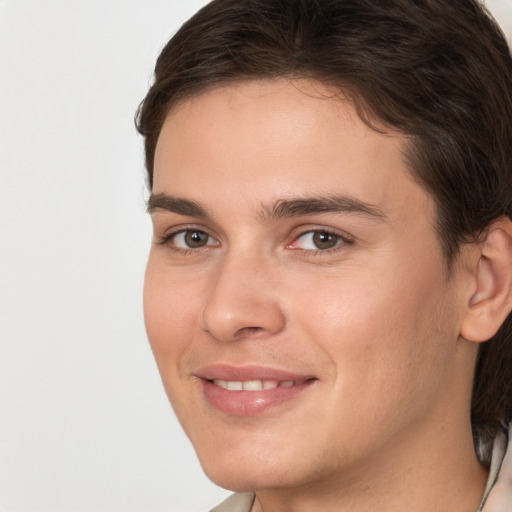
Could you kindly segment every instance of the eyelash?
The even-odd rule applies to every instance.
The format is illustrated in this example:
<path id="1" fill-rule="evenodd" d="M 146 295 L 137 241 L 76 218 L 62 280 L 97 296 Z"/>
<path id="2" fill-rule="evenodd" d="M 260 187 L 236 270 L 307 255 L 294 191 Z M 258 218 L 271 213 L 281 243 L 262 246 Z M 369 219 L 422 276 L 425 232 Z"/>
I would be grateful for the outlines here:
<path id="1" fill-rule="evenodd" d="M 315 229 L 311 229 L 301 233 L 295 238 L 291 244 L 288 244 L 287 248 L 301 251 L 309 256 L 320 256 L 335 253 L 343 249 L 343 247 L 349 246 L 354 244 L 354 239 L 344 234 L 343 235 L 338 232 L 325 228 L 319 228 Z M 320 248 L 312 249 L 295 248 L 291 246 L 302 238 L 308 235 L 314 236 L 316 234 L 326 235 L 329 237 L 334 237 L 336 240 L 335 246 L 322 249 Z"/>
<path id="2" fill-rule="evenodd" d="M 188 228 L 184 228 L 167 234 L 162 237 L 157 243 L 160 245 L 165 246 L 174 252 L 178 253 L 182 255 L 196 254 L 200 251 L 209 247 L 220 245 L 218 243 L 214 244 L 206 244 L 202 246 L 194 248 L 195 247 L 190 247 L 186 248 L 177 246 L 173 241 L 180 235 L 185 235 L 188 233 L 193 233 L 205 235 L 210 239 L 215 240 L 205 231 L 200 229 Z"/>
<path id="3" fill-rule="evenodd" d="M 354 244 L 354 239 L 346 235 L 324 228 L 318 228 L 305 231 L 296 236 L 290 244 L 287 244 L 286 248 L 295 251 L 300 251 L 309 256 L 319 256 L 334 253 L 339 251 L 345 246 Z M 184 256 L 192 254 L 196 254 L 201 251 L 210 247 L 218 247 L 219 242 L 212 244 L 206 243 L 205 245 L 197 247 L 179 247 L 172 242 L 179 236 L 182 235 L 186 236 L 187 233 L 193 233 L 205 235 L 211 240 L 216 240 L 205 231 L 200 229 L 185 228 L 164 235 L 157 243 L 162 246 L 166 246 L 171 250 Z M 332 247 L 323 249 L 319 248 L 315 249 L 305 249 L 291 246 L 307 235 L 314 235 L 316 234 L 325 235 L 336 238 L 336 244 Z"/>

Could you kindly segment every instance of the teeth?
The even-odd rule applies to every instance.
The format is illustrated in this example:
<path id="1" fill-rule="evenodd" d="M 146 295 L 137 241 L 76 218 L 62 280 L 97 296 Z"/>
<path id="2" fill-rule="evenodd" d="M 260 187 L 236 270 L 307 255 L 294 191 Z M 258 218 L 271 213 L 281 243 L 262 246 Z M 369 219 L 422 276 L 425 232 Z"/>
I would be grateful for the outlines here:
<path id="1" fill-rule="evenodd" d="M 263 383 L 264 382 L 255 380 L 256 381 L 249 381 L 243 382 L 243 390 L 254 391 L 262 390 L 263 388 Z"/>
<path id="2" fill-rule="evenodd" d="M 243 390 L 248 391 L 257 391 L 271 389 L 278 387 L 290 387 L 303 384 L 306 380 L 296 381 L 282 381 L 268 380 L 260 381 L 262 380 L 242 381 L 227 381 L 219 379 L 214 379 L 212 383 L 222 388 L 231 391 L 239 391 Z"/>
<path id="3" fill-rule="evenodd" d="M 279 383 L 278 381 L 268 380 L 264 381 L 263 382 L 263 388 L 266 389 L 272 389 L 278 387 Z"/>
<path id="4" fill-rule="evenodd" d="M 213 380 L 213 383 L 218 386 L 224 389 L 228 389 L 228 382 L 223 380 L 218 379 L 214 379 L 216 380 Z"/>

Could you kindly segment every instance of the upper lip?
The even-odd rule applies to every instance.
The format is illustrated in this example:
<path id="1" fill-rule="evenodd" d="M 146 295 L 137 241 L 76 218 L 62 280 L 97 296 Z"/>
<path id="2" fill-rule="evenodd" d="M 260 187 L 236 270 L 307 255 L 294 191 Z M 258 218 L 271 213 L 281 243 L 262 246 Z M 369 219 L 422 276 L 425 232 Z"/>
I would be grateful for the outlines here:
<path id="1" fill-rule="evenodd" d="M 249 366 L 239 366 L 221 363 L 217 363 L 204 366 L 196 372 L 197 376 L 203 379 L 208 380 L 241 381 L 242 382 L 260 380 L 289 381 L 299 381 L 313 379 L 314 375 L 269 367 L 248 365 Z"/>

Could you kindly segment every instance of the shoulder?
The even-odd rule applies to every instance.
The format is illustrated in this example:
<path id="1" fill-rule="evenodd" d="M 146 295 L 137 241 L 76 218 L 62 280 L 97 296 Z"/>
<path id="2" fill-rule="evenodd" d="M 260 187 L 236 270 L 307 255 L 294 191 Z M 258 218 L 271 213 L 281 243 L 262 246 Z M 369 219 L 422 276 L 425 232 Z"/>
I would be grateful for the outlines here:
<path id="1" fill-rule="evenodd" d="M 487 512 L 507 512 L 512 510 L 512 425 L 508 433 L 504 433 L 497 437 L 495 441 L 493 450 L 488 488 L 481 506 L 478 511 Z"/>
<path id="2" fill-rule="evenodd" d="M 232 495 L 216 507 L 209 512 L 250 512 L 251 509 L 254 502 L 255 497 L 254 493 L 238 493 Z"/>

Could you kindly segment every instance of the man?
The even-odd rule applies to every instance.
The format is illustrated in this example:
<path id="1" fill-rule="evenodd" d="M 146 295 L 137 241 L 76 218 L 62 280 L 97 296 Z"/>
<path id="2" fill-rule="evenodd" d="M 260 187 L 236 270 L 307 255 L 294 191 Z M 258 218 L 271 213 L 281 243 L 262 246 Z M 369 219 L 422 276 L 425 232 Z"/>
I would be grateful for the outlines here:
<path id="1" fill-rule="evenodd" d="M 215 0 L 187 22 L 162 51 L 156 66 L 155 81 L 138 113 L 138 128 L 145 138 L 154 239 L 146 274 L 145 311 L 148 336 L 169 398 L 209 478 L 237 493 L 215 511 L 326 511 L 503 512 L 512 510 L 512 453 L 505 454 L 511 413 L 512 205 L 512 62 L 505 38 L 478 2 L 466 0 Z"/>

